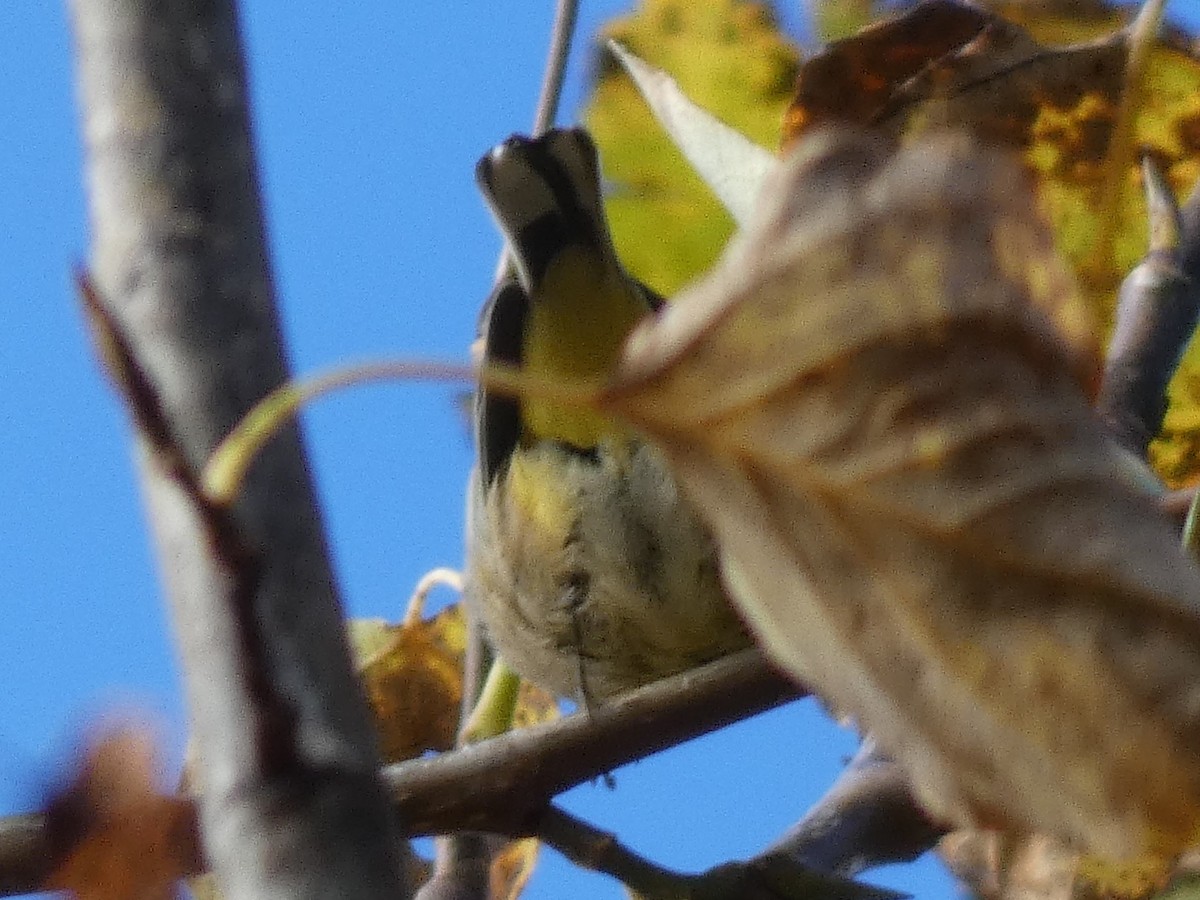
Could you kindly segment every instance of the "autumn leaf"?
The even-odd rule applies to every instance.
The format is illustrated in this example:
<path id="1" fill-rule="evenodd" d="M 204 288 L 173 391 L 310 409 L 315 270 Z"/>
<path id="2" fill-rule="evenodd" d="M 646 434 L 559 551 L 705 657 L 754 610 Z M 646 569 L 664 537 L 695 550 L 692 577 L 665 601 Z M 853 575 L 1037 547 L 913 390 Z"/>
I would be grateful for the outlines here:
<path id="1" fill-rule="evenodd" d="M 892 155 L 877 139 L 822 131 L 802 143 L 766 191 L 758 222 L 732 245 L 713 274 L 635 332 L 602 404 L 655 439 L 717 539 L 725 581 L 769 653 L 841 712 L 853 715 L 909 770 L 921 801 L 946 822 L 1052 835 L 1107 855 L 1171 854 L 1192 841 L 1200 824 L 1200 733 L 1194 684 L 1200 683 L 1200 577 L 1151 498 L 1131 482 L 1086 399 L 1087 368 L 1039 308 L 1048 296 L 1073 295 L 1074 284 L 1036 210 L 1026 176 L 963 137 L 934 136 Z"/>
<path id="2" fill-rule="evenodd" d="M 502 848 L 493 856 L 489 874 L 489 896 L 498 900 L 517 900 L 532 874 L 537 860 L 540 843 L 536 837 L 507 841 Z"/>
<path id="3" fill-rule="evenodd" d="M 932 124 L 964 128 L 989 145 L 1017 150 L 1036 179 L 1044 209 L 1055 224 L 1059 247 L 1088 278 L 1095 295 L 1089 309 L 1110 311 L 1118 281 L 1142 254 L 1144 227 L 1139 219 L 1133 243 L 1118 260 L 1108 255 L 1098 268 L 1096 257 L 1110 136 L 1124 84 L 1126 41 L 1122 32 L 1102 42 L 1054 50 L 1041 47 L 1026 31 L 980 8 L 949 0 L 928 0 L 901 17 L 878 24 L 808 60 L 798 76 L 796 97 L 788 112 L 784 132 L 785 145 L 820 124 L 847 122 L 873 127 L 896 137 L 920 133 Z M 1096 342 L 1095 316 L 1080 309 L 1064 311 L 1064 318 L 1081 339 Z M 1136 181 L 1128 192 L 1135 203 Z"/>
<path id="4" fill-rule="evenodd" d="M 385 762 L 396 762 L 413 758 L 428 750 L 446 751 L 453 748 L 459 721 L 462 686 L 462 660 L 466 626 L 459 606 L 452 606 L 432 618 L 393 626 L 381 620 L 362 620 L 351 623 L 352 643 L 359 647 L 371 647 L 367 653 L 357 654 L 360 676 L 374 713 Z"/>
<path id="5" fill-rule="evenodd" d="M 947 0 L 932 0 L 833 45 L 803 64 L 785 127 L 785 143 L 823 123 L 849 120 L 879 128 L 897 136 L 918 134 L 932 122 L 968 128 L 983 141 L 1015 150 L 1036 180 L 1041 207 L 1053 225 L 1058 248 L 1070 260 L 1081 282 L 1088 318 L 1110 325 L 1119 281 L 1138 262 L 1145 250 L 1145 205 L 1141 197 L 1135 148 L 1153 157 L 1176 193 L 1187 192 L 1200 174 L 1200 66 L 1185 35 L 1170 29 L 1148 56 L 1129 149 L 1116 148 L 1127 163 L 1118 177 L 1109 170 L 1113 130 L 1124 90 L 1128 45 L 1127 12 L 1096 2 L 992 2 L 987 9 Z M 1171 410 L 1163 439 L 1151 449 L 1158 470 L 1176 485 L 1197 474 L 1200 438 L 1190 425 L 1200 404 L 1200 347 L 1187 354 L 1171 387 Z M 1083 310 L 1062 310 L 1065 320 L 1083 321 Z"/>
<path id="6" fill-rule="evenodd" d="M 403 622 L 394 626 L 382 620 L 353 620 L 349 625 L 351 643 L 364 687 L 374 713 L 384 759 L 389 763 L 415 758 L 427 750 L 453 750 L 458 736 L 467 632 L 462 606 L 457 603 L 426 619 L 422 614 L 425 591 L 431 583 L 457 584 L 456 573 L 437 572 L 438 578 L 425 577 L 415 593 Z M 541 844 L 536 838 L 505 840 L 497 838 L 488 873 L 491 898 L 516 898 L 532 874 Z M 557 718 L 560 712 L 553 696 L 531 684 L 522 683 L 518 691 L 512 727 L 524 727 Z"/>
<path id="7" fill-rule="evenodd" d="M 985 831 L 960 831 L 947 836 L 939 843 L 938 852 L 953 874 L 968 886 L 973 895 L 983 900 L 1147 900 L 1157 897 L 1170 879 L 1172 866 L 1160 859 L 1146 859 L 1124 864 L 1085 858 L 1058 842 L 1042 836 L 1017 836 Z"/>
<path id="8" fill-rule="evenodd" d="M 983 32 L 993 17 L 981 8 L 947 0 L 922 3 L 905 14 L 877 23 L 832 44 L 803 63 L 797 75 L 795 93 L 784 120 L 783 142 L 786 147 L 813 128 L 837 123 L 871 126 L 885 119 L 909 81 L 937 62 L 958 51 Z"/>
<path id="9" fill-rule="evenodd" d="M 622 63 L 661 125 L 739 226 L 744 226 L 752 214 L 764 180 L 777 163 L 776 157 L 690 100 L 675 81 L 665 72 L 652 66 L 630 53 L 614 40 L 608 47 Z"/>
<path id="10" fill-rule="evenodd" d="M 175 896 L 175 883 L 196 865 L 189 848 L 196 847 L 190 803 L 164 794 L 154 738 L 142 728 L 125 727 L 94 741 L 74 782 L 47 803 L 47 826 L 52 842 L 71 847 L 44 886 L 48 890 L 66 890 L 82 900 L 162 900 Z"/>
<path id="11" fill-rule="evenodd" d="M 694 172 L 657 123 L 635 87 L 606 48 L 597 50 L 596 81 L 582 117 L 599 147 L 605 177 L 614 185 L 605 202 L 617 252 L 628 271 L 667 297 L 712 266 L 734 227 L 709 187 Z M 601 40 L 615 40 L 641 60 L 670 74 L 691 100 L 760 146 L 777 146 L 781 116 L 789 98 L 799 51 L 779 33 L 768 4 L 743 0 L 642 0 L 632 14 L 608 23 Z"/>

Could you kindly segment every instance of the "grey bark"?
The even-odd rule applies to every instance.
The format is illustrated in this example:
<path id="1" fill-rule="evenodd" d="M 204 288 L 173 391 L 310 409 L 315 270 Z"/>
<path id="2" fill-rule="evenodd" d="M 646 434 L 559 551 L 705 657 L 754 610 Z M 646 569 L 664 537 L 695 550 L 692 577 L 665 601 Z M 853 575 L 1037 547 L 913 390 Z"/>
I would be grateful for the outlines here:
<path id="1" fill-rule="evenodd" d="M 139 470 L 181 654 L 203 792 L 201 832 L 226 898 L 390 898 L 402 893 L 396 831 L 377 774 L 380 762 L 365 702 L 352 673 L 316 499 L 299 430 L 290 427 L 262 454 L 232 510 L 211 508 L 200 494 L 195 476 L 217 443 L 255 402 L 288 378 L 268 259 L 251 137 L 238 23 L 233 0 L 72 0 L 92 231 L 91 268 L 103 325 L 124 347 L 122 386 L 136 422 Z"/>
<path id="2" fill-rule="evenodd" d="M 1182 212 L 1169 185 L 1153 160 L 1147 158 L 1143 164 L 1151 236 L 1146 257 L 1122 282 L 1113 333 L 1106 358 L 1104 374 L 1096 407 L 1115 440 L 1144 460 L 1148 446 L 1161 430 L 1167 408 L 1166 390 L 1195 331 L 1200 314 L 1200 190 L 1194 191 Z"/>

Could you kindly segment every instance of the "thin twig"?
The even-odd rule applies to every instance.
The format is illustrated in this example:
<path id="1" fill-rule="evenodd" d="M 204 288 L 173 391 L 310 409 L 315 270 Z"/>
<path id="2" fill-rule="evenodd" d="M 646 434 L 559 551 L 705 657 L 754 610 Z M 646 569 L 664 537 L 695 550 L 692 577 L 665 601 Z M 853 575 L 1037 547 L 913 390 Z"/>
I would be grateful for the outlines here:
<path id="1" fill-rule="evenodd" d="M 482 836 L 468 833 L 451 836 L 438 842 L 434 877 L 421 889 L 421 900 L 432 900 L 443 897 L 465 897 L 486 896 L 487 881 L 479 877 L 480 869 L 486 867 L 489 844 Z M 534 118 L 533 135 L 540 135 L 552 126 L 556 117 L 577 17 L 578 0 L 558 0 L 551 30 L 551 38 Z M 463 706 L 460 725 L 460 741 L 474 739 L 469 725 L 484 682 L 484 673 L 493 667 L 494 655 L 487 645 L 483 625 L 472 611 L 469 616 L 465 657 Z M 512 275 L 511 255 L 506 246 L 500 253 L 492 286 L 497 286 Z"/>
<path id="2" fill-rule="evenodd" d="M 878 865 L 912 861 L 935 845 L 947 829 L 931 820 L 915 799 L 906 776 L 897 763 L 878 750 L 869 736 L 832 786 L 807 814 L 766 852 L 786 855 L 819 871 L 849 876 Z"/>
<path id="3" fill-rule="evenodd" d="M 406 606 L 402 627 L 406 628 L 417 626 L 423 617 L 425 604 L 428 595 L 435 587 L 445 586 L 461 595 L 463 591 L 464 581 L 462 572 L 446 567 L 437 567 L 425 573 L 419 580 Z"/>
<path id="4" fill-rule="evenodd" d="M 552 127 L 556 118 L 577 16 L 578 0 L 558 0 L 552 27 L 551 40 L 546 62 L 540 94 L 535 112 L 532 135 L 536 137 Z M 511 258 L 506 245 L 500 254 L 493 280 L 493 287 L 497 286 L 512 274 Z"/>
<path id="5" fill-rule="evenodd" d="M 538 136 L 553 126 L 556 118 L 578 12 L 578 0 L 558 0 L 551 35 L 551 40 L 540 93 L 534 119 L 532 135 Z"/>
<path id="6" fill-rule="evenodd" d="M 539 839 L 563 854 L 566 858 L 580 867 L 610 875 L 641 896 L 657 896 L 668 893 L 683 897 L 682 888 L 689 879 L 684 875 L 658 865 L 625 846 L 612 833 L 601 830 L 555 806 L 549 806 L 543 814 L 539 829 Z"/>
<path id="7" fill-rule="evenodd" d="M 724 900 L 734 896 L 742 900 L 786 900 L 798 897 L 819 897 L 823 900 L 899 900 L 900 894 L 851 880 L 837 873 L 823 872 L 785 855 L 769 853 L 748 861 L 723 864 L 694 875 L 677 872 L 647 859 L 621 843 L 613 834 L 601 830 L 553 805 L 544 813 L 539 838 L 578 865 L 616 878 L 641 900 Z"/>

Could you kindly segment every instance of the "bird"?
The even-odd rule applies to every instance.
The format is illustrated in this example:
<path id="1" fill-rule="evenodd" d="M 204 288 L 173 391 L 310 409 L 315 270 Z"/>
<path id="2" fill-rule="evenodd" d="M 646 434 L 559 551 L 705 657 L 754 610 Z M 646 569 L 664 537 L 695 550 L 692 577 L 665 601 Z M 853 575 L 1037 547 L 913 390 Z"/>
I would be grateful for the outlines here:
<path id="1" fill-rule="evenodd" d="M 713 538 L 692 509 L 658 448 L 622 424 L 595 411 L 576 409 L 535 397 L 516 398 L 479 387 L 473 409 L 477 460 L 467 486 L 466 591 L 499 655 L 521 676 L 558 696 L 590 706 L 640 686 L 747 647 L 752 641 L 723 588 Z M 586 129 L 565 127 L 532 138 L 515 135 L 493 148 L 476 165 L 477 185 L 507 243 L 510 264 L 485 304 L 479 320 L 483 362 L 506 362 L 538 377 L 566 381 L 603 377 L 618 358 L 624 341 L 636 324 L 662 307 L 664 299 L 625 271 L 615 251 L 604 212 L 597 150 Z"/>

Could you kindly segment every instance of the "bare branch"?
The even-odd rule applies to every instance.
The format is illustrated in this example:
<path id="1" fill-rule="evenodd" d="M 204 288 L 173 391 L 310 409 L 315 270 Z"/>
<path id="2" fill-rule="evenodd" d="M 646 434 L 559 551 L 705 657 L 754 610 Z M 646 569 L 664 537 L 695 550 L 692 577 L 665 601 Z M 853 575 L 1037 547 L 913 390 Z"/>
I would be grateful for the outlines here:
<path id="1" fill-rule="evenodd" d="M 538 136 L 553 126 L 556 116 L 577 16 L 578 0 L 558 0 L 551 32 L 551 40 L 538 101 L 535 113 L 532 134 Z M 500 254 L 493 280 L 493 288 L 511 275 L 511 260 L 507 244 Z"/>
<path id="2" fill-rule="evenodd" d="M 1147 256 L 1125 279 L 1120 290 L 1117 317 L 1106 363 L 1097 409 L 1118 441 L 1144 459 L 1149 442 L 1158 434 L 1167 408 L 1165 390 L 1196 327 L 1200 305 L 1200 194 L 1194 194 L 1188 203 L 1188 212 L 1181 214 L 1171 189 L 1150 157 L 1143 162 L 1149 212 L 1150 240 Z"/>
<path id="3" fill-rule="evenodd" d="M 770 666 L 758 651 L 750 650 L 649 686 L 582 714 L 507 734 L 454 752 L 390 766 L 383 772 L 409 835 L 445 833 L 474 829 L 517 836 L 534 835 L 553 796 L 623 764 L 803 696 L 804 692 Z M 78 836 L 48 833 L 43 816 L 20 816 L 0 821 L 0 896 L 39 889 L 41 880 L 31 880 L 54 866 L 42 855 L 62 856 Z M 191 857 L 198 868 L 202 855 L 197 847 Z"/>
<path id="4" fill-rule="evenodd" d="M 622 765 L 802 696 L 803 692 L 771 667 L 757 651 L 749 650 L 645 687 L 568 718 L 513 732 L 436 758 L 411 761 L 387 768 L 384 773 L 410 834 L 441 833 L 467 828 L 520 837 L 536 835 L 543 810 L 554 796 Z"/>
<path id="5" fill-rule="evenodd" d="M 687 877 L 661 867 L 621 844 L 613 834 L 601 830 L 555 806 L 550 806 L 543 815 L 539 831 L 539 839 L 553 847 L 578 866 L 610 875 L 635 891 L 640 896 L 653 896 L 670 891 L 677 896 L 684 896 L 685 892 L 680 889 Z"/>
<path id="6" fill-rule="evenodd" d="M 551 32 L 551 40 L 534 120 L 532 134 L 536 136 L 553 127 L 560 98 L 578 11 L 578 0 L 558 0 Z"/>
<path id="7" fill-rule="evenodd" d="M 542 841 L 556 848 L 577 865 L 612 876 L 627 886 L 634 895 L 645 900 L 673 900 L 683 897 L 695 900 L 792 900 L 801 896 L 827 900 L 897 900 L 902 896 L 892 891 L 856 882 L 838 874 L 822 872 L 781 854 L 766 854 L 749 861 L 724 864 L 697 874 L 680 873 L 653 863 L 622 844 L 614 835 L 600 830 L 556 807 L 550 807 L 544 815 L 540 833 Z"/>
<path id="8" fill-rule="evenodd" d="M 872 739 L 866 738 L 855 756 L 821 800 L 767 852 L 771 854 L 783 854 L 818 871 L 851 876 L 871 867 L 891 863 L 912 861 L 936 844 L 947 830 L 931 820 L 916 802 L 904 773 L 896 763 L 878 750 Z"/>
<path id="9" fill-rule="evenodd" d="M 585 713 L 508 734 L 450 753 L 387 767 L 385 776 L 410 835 L 475 830 L 520 837 L 534 834 L 572 858 L 581 850 L 572 844 L 603 833 L 583 823 L 578 829 L 550 806 L 553 796 L 621 765 L 803 695 L 792 683 L 774 671 L 759 652 L 750 650 L 643 688 Z M 721 868 L 729 878 L 756 878 L 779 875 L 781 862 L 793 876 L 798 868 L 846 878 L 874 865 L 912 859 L 934 844 L 942 832 L 916 804 L 898 767 L 867 742 L 831 789 L 783 839 L 753 860 Z M 40 856 L 50 847 L 66 853 L 70 836 L 47 835 L 39 816 L 0 821 L 0 895 L 32 890 L 41 883 L 24 879 L 48 868 Z M 479 883 L 487 863 L 480 854 L 488 839 L 474 834 L 475 852 L 464 856 L 465 844 L 453 849 L 442 863 L 456 870 L 430 887 L 433 897 L 461 896 L 446 888 Z M 594 866 L 619 878 L 627 865 L 686 879 L 705 877 L 670 873 L 645 860 L 636 863 L 620 848 L 615 857 Z M 198 847 L 193 857 L 198 868 L 201 858 Z"/>
<path id="10" fill-rule="evenodd" d="M 92 225 L 93 315 L 110 346 L 121 350 L 121 379 L 134 414 L 142 479 L 182 653 L 202 783 L 205 840 L 225 897 L 395 897 L 401 889 L 397 839 L 377 776 L 378 759 L 367 711 L 350 667 L 320 520 L 298 430 L 291 427 L 262 455 L 240 499 L 228 510 L 213 508 L 200 496 L 195 475 L 213 449 L 253 403 L 286 380 L 283 345 L 274 303 L 247 112 L 245 74 L 233 1 L 72 0 Z"/>

